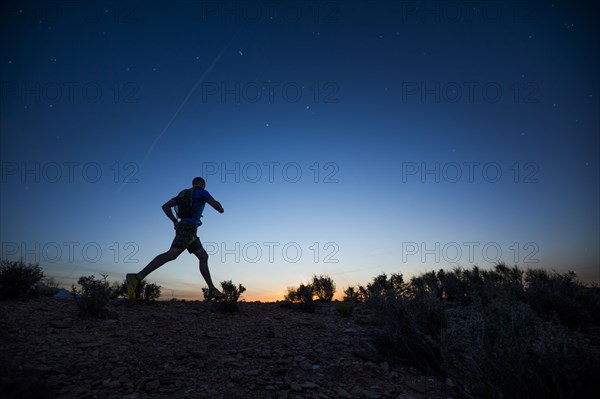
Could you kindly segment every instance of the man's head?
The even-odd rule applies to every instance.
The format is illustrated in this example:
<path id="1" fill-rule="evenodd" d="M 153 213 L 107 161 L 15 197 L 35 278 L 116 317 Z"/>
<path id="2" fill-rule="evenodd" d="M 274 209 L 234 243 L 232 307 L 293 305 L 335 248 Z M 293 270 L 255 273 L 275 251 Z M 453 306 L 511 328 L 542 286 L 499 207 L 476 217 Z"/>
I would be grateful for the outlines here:
<path id="1" fill-rule="evenodd" d="M 199 187 L 203 189 L 205 189 L 206 184 L 205 180 L 201 177 L 195 177 L 192 181 L 192 185 L 195 187 Z"/>

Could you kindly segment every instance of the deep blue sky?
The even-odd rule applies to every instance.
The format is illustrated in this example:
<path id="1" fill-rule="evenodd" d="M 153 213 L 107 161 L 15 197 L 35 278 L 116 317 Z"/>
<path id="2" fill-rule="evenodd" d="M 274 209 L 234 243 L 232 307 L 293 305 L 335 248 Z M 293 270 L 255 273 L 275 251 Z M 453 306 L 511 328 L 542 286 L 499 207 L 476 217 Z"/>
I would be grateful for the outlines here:
<path id="1" fill-rule="evenodd" d="M 39 262 L 50 276 L 68 285 L 82 275 L 106 273 L 114 280 L 139 269 L 170 245 L 174 231 L 159 207 L 199 175 L 206 177 L 208 190 L 226 209 L 222 216 L 207 207 L 199 234 L 211 256 L 209 261 L 215 281 L 232 280 L 246 285 L 248 299 L 278 299 L 288 287 L 319 274 L 330 274 L 341 290 L 351 284 L 366 283 L 379 272 L 413 274 L 434 269 L 477 265 L 490 268 L 498 261 L 521 266 L 576 271 L 581 279 L 600 281 L 599 145 L 598 8 L 565 1 L 520 1 L 266 2 L 168 1 L 89 2 L 4 2 L 2 7 L 0 142 L 1 150 L 0 238 L 3 258 Z M 148 277 L 163 286 L 167 296 L 194 297 L 203 285 L 195 258 L 186 254 Z"/>

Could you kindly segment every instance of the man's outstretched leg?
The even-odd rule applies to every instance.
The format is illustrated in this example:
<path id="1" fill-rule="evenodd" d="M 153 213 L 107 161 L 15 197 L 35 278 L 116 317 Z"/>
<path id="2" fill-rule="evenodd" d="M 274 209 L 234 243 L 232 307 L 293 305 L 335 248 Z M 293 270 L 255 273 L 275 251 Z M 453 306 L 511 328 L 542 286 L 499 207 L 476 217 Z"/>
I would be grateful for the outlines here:
<path id="1" fill-rule="evenodd" d="M 208 286 L 208 299 L 215 297 L 221 297 L 224 295 L 215 287 L 211 277 L 208 265 L 208 254 L 202 246 L 197 250 L 193 254 L 199 259 L 199 267 L 201 274 L 206 282 Z"/>
<path id="2" fill-rule="evenodd" d="M 136 274 L 134 273 L 130 273 L 126 275 L 128 293 L 129 299 L 137 299 L 139 296 L 141 287 L 140 283 L 146 276 L 166 263 L 175 259 L 182 253 L 182 250 L 177 248 L 171 247 L 168 251 L 158 255 L 140 272 Z"/>

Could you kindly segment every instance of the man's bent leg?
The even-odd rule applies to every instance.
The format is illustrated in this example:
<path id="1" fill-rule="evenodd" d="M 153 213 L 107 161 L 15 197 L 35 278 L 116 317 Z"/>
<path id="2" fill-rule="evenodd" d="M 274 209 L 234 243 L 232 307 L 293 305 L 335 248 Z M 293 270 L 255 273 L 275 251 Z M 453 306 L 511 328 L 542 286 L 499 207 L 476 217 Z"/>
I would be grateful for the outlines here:
<path id="1" fill-rule="evenodd" d="M 166 263 L 175 259 L 184 251 L 177 248 L 171 247 L 168 251 L 160 254 L 155 257 L 141 272 L 137 273 L 137 277 L 141 282 L 146 276 Z"/>
<path id="2" fill-rule="evenodd" d="M 208 255 L 204 248 L 200 247 L 201 248 L 192 253 L 199 259 L 199 266 L 201 274 L 205 280 L 207 284 L 210 292 L 216 289 L 212 281 L 210 273 L 208 266 Z"/>
<path id="3" fill-rule="evenodd" d="M 169 261 L 176 259 L 183 250 L 171 247 L 168 251 L 158 255 L 141 271 L 137 274 L 131 273 L 126 274 L 127 292 L 129 298 L 134 300 L 140 297 L 142 288 L 141 281 L 149 274 Z"/>
<path id="4" fill-rule="evenodd" d="M 156 256 L 143 270 L 136 274 L 131 273 L 126 275 L 127 289 L 130 299 L 136 299 L 139 297 L 141 289 L 141 281 L 148 275 L 166 263 L 177 258 L 190 243 L 195 239 L 197 240 L 194 227 L 184 223 L 179 223 L 176 227 L 176 234 L 169 250 Z"/>

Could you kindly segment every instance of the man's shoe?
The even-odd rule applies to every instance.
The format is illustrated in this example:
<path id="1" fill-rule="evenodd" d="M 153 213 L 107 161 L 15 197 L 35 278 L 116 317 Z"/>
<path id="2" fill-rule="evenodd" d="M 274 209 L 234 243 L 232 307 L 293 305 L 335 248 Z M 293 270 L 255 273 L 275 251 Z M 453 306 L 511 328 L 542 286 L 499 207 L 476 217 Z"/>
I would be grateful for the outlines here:
<path id="1" fill-rule="evenodd" d="M 126 274 L 127 290 L 127 294 L 128 292 L 129 299 L 135 300 L 136 298 L 137 300 L 140 295 L 140 290 L 141 288 L 140 281 L 135 273 L 128 273 L 130 274 Z"/>
<path id="2" fill-rule="evenodd" d="M 225 298 L 225 294 L 224 294 L 217 289 L 216 288 L 212 288 L 214 289 L 209 290 L 207 298 L 207 300 L 216 299 L 223 299 Z"/>

